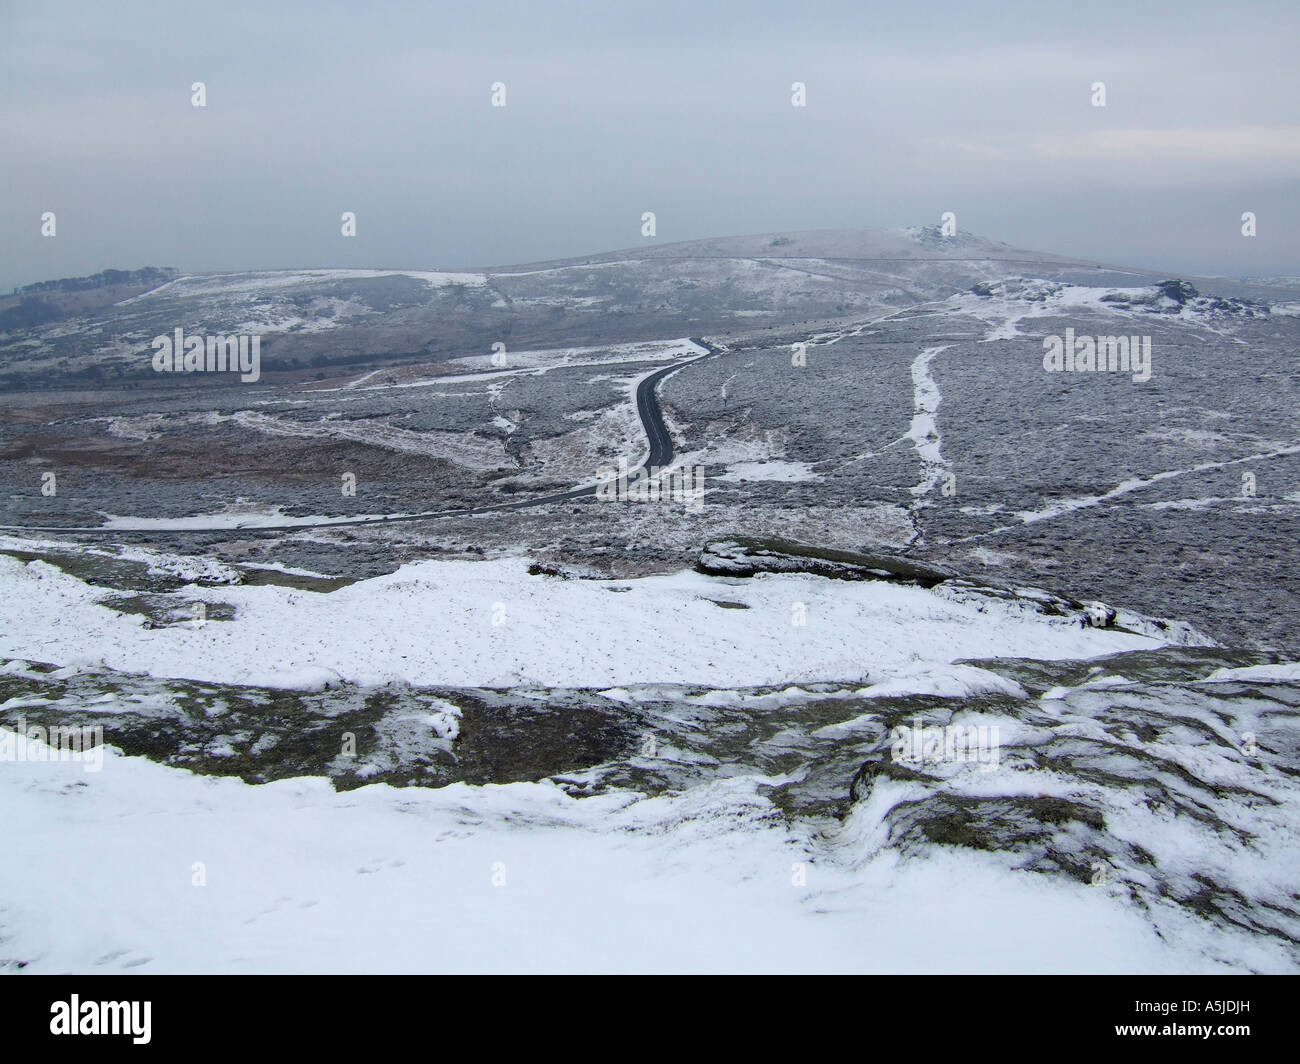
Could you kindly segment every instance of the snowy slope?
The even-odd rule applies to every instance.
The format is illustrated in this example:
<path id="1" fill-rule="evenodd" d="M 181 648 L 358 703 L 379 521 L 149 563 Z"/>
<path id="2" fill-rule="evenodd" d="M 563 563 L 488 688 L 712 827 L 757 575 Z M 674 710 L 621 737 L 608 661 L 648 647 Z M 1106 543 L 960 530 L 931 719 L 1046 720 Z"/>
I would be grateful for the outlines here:
<path id="1" fill-rule="evenodd" d="M 420 685 L 601 687 L 640 683 L 701 683 L 716 686 L 753 686 L 810 680 L 874 680 L 921 663 L 938 665 L 962 658 L 1020 656 L 1048 660 L 1082 658 L 1157 646 L 1156 640 L 1119 631 L 1080 627 L 1075 619 L 1045 617 L 1015 603 L 965 602 L 920 588 L 876 583 L 847 583 L 798 574 L 764 575 L 747 580 L 710 577 L 691 571 L 624 581 L 567 580 L 529 573 L 526 558 L 476 562 L 423 562 L 325 594 L 270 586 L 188 587 L 173 594 L 178 613 L 196 603 L 233 605 L 234 620 L 146 629 L 140 617 L 117 612 L 99 603 L 110 594 L 46 563 L 0 556 L 0 655 L 69 664 L 104 664 L 119 670 L 232 683 L 293 687 L 304 672 L 316 679 L 331 674 L 364 685 L 398 680 Z M 746 609 L 720 609 L 718 599 L 739 601 Z"/>
<path id="2" fill-rule="evenodd" d="M 116 972 L 853 971 L 1223 971 L 1202 953 L 1207 932 L 1162 941 L 1137 913 L 1112 895 L 1006 870 L 979 855 L 951 852 L 901 866 L 890 852 L 860 869 L 819 857 L 777 817 L 753 778 L 727 779 L 674 797 L 641 800 L 624 793 L 578 800 L 549 784 L 395 789 L 379 785 L 336 794 L 324 780 L 302 779 L 254 787 L 229 779 L 211 779 L 110 753 L 101 773 L 85 773 L 74 763 L 18 762 L 0 774 L 0 806 L 9 822 L 30 826 L 10 837 L 0 873 L 0 970 Z"/>

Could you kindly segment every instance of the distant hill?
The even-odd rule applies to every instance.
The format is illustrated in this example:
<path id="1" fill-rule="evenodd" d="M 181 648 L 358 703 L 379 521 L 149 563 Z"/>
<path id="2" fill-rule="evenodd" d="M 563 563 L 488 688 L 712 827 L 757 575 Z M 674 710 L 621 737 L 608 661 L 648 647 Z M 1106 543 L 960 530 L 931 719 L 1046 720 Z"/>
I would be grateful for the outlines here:
<path id="1" fill-rule="evenodd" d="M 18 288 L 8 297 L 0 297 L 0 332 L 29 328 L 63 320 L 103 308 L 126 298 L 152 290 L 180 276 L 176 268 L 148 266 L 137 270 L 108 269 L 94 275 L 38 282 Z"/>
<path id="2" fill-rule="evenodd" d="M 260 335 L 263 374 L 317 380 L 395 365 L 435 363 L 489 352 L 500 342 L 510 351 L 674 339 L 689 336 L 749 337 L 790 327 L 861 320 L 1021 278 L 1102 288 L 1131 288 L 1164 283 L 1170 275 L 1018 248 L 964 231 L 945 237 L 936 225 L 740 235 L 671 243 L 647 239 L 633 247 L 580 258 L 467 269 L 406 268 L 261 270 L 181 275 L 174 269 L 106 270 L 94 276 L 36 283 L 0 300 L 0 377 L 11 387 L 45 387 L 77 380 L 123 379 L 145 385 L 158 383 L 150 359 L 151 339 L 179 327 L 192 332 Z M 1233 281 L 1193 279 L 1206 295 L 1270 300 L 1295 299 L 1295 294 Z"/>
<path id="3" fill-rule="evenodd" d="M 793 259 L 806 258 L 848 262 L 899 261 L 1016 261 L 1075 265 L 1083 260 L 1018 248 L 961 230 L 951 236 L 943 236 L 938 226 L 797 231 L 721 237 L 669 243 L 647 240 L 644 245 L 594 256 L 490 271 L 508 273 L 513 269 L 532 269 L 544 265 L 560 266 L 588 262 L 609 262 L 654 259 L 687 260 L 718 259 Z"/>
<path id="4" fill-rule="evenodd" d="M 160 285 L 179 276 L 179 271 L 171 267 L 156 267 L 148 266 L 134 271 L 109 269 L 93 275 L 38 282 L 16 289 L 15 294 L 20 295 L 53 292 L 81 292 L 113 286 L 131 286 L 140 287 Z"/>

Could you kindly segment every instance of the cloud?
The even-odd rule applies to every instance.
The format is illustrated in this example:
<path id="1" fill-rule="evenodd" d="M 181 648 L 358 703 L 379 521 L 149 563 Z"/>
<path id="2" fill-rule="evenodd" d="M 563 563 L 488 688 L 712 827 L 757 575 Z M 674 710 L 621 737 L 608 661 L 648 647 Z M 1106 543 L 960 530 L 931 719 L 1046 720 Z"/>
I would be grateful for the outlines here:
<path id="1" fill-rule="evenodd" d="M 1080 134 L 1035 137 L 1029 149 L 1042 157 L 1104 161 L 1138 161 L 1171 163 L 1202 162 L 1234 166 L 1253 171 L 1262 166 L 1279 163 L 1296 164 L 1300 159 L 1300 125 L 1271 126 L 1150 128 L 1109 129 Z"/>

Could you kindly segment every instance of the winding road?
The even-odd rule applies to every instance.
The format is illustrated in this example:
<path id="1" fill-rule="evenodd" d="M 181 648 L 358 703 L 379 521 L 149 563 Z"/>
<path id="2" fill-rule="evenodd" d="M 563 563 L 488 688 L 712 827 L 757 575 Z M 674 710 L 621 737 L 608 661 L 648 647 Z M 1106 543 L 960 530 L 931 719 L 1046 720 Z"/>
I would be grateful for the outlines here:
<path id="1" fill-rule="evenodd" d="M 691 341 L 697 345 L 706 348 L 706 353 L 674 364 L 652 373 L 640 382 L 636 394 L 637 411 L 649 444 L 649 453 L 642 466 L 648 468 L 669 466 L 674 454 L 672 438 L 663 420 L 656 392 L 658 384 L 668 376 L 687 366 L 721 353 L 723 349 L 702 338 L 691 337 Z"/>
<path id="2" fill-rule="evenodd" d="M 0 526 L 0 533 L 52 533 L 107 537 L 152 536 L 162 532 L 179 533 L 288 533 L 307 529 L 357 526 L 444 519 L 523 509 L 594 496 L 601 482 L 566 492 L 504 503 L 410 514 L 383 515 L 299 522 L 281 525 L 224 525 L 200 526 L 185 524 L 169 527 L 166 523 L 145 527 Z M 649 445 L 648 456 L 637 468 L 665 467 L 671 463 L 674 454 L 672 437 L 664 422 L 656 391 L 658 385 L 668 376 L 690 365 L 721 354 L 724 349 L 701 337 L 690 337 L 691 342 L 705 349 L 704 354 L 679 361 L 649 374 L 639 382 L 635 396 L 637 411 Z"/>

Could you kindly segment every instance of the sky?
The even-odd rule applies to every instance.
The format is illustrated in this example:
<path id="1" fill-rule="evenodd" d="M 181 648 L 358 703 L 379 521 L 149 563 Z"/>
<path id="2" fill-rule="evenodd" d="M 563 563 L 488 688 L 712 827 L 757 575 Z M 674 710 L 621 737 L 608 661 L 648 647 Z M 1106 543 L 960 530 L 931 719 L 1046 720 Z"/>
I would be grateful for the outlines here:
<path id="1" fill-rule="evenodd" d="M 933 224 L 951 210 L 962 230 L 1036 250 L 1192 275 L 1300 276 L 1300 100 L 1296 64 L 1300 3 L 898 3 L 737 0 L 636 3 L 183 3 L 0 3 L 0 292 L 38 280 L 156 264 L 190 272 L 309 267 L 458 268 L 526 263 L 641 246 L 643 212 L 655 212 L 657 243 L 744 233 Z M 342 212 L 356 213 L 356 236 L 341 235 Z M 806 107 L 791 106 L 793 82 L 806 85 Z M 1244 211 L 1255 213 L 1256 237 L 1241 235 Z M 192 106 L 193 82 L 205 83 L 206 107 Z M 492 106 L 493 83 L 505 83 L 505 107 Z M 45 211 L 55 212 L 55 236 L 41 235 Z M 1105 83 L 1105 107 L 1094 106 L 1093 83 Z"/>

